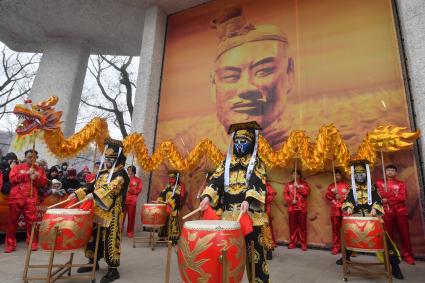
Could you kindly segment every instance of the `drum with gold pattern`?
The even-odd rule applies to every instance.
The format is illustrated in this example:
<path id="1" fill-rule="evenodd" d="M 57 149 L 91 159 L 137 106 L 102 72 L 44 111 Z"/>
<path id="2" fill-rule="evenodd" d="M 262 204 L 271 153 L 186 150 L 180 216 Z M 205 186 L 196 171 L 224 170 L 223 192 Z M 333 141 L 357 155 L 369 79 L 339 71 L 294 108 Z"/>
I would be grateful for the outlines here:
<path id="1" fill-rule="evenodd" d="M 58 227 L 58 235 L 56 239 L 56 243 L 55 250 L 62 251 L 69 251 L 84 248 L 89 240 L 92 233 L 92 226 L 93 214 L 89 211 L 78 209 L 69 209 L 59 208 L 57 209 L 48 209 L 44 215 L 39 229 L 40 245 L 42 249 L 47 250 L 53 249 L 55 234 L 55 227 Z"/>
<path id="2" fill-rule="evenodd" d="M 356 251 L 369 252 L 384 251 L 384 230 L 380 218 L 374 217 L 348 216 L 350 217 L 344 217 L 342 223 L 342 227 L 343 239 L 345 243 L 345 247 L 349 250 Z"/>
<path id="3" fill-rule="evenodd" d="M 145 203 L 147 204 L 144 204 L 142 209 L 141 218 L 143 226 L 148 227 L 161 227 L 165 225 L 166 223 L 167 217 L 166 204 Z"/>
<path id="4" fill-rule="evenodd" d="M 222 277 L 223 267 L 220 259 L 222 249 L 227 249 L 227 264 L 228 283 L 236 283 L 241 282 L 244 273 L 246 256 L 245 240 L 240 229 L 239 223 L 234 221 L 214 220 L 199 220 L 197 221 L 188 221 L 184 224 L 178 246 L 178 257 L 179 269 L 182 281 L 186 283 L 205 282 L 216 283 L 222 282 Z"/>

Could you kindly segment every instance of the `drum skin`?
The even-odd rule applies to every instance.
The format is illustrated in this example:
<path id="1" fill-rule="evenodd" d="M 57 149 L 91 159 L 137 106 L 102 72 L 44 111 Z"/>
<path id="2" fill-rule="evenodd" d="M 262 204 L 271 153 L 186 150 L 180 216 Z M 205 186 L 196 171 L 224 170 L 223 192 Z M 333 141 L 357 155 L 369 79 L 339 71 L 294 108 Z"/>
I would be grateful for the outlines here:
<path id="1" fill-rule="evenodd" d="M 142 210 L 141 214 L 141 218 L 143 226 L 148 227 L 160 227 L 165 226 L 167 218 L 166 204 L 158 204 L 146 203 L 148 204 L 144 204 Z"/>
<path id="2" fill-rule="evenodd" d="M 342 227 L 343 238 L 345 243 L 345 246 L 348 250 L 364 252 L 375 252 L 384 250 L 384 230 L 380 218 L 372 217 L 351 216 L 343 218 Z"/>
<path id="3" fill-rule="evenodd" d="M 55 236 L 55 226 L 59 227 L 57 236 L 55 250 L 62 251 L 70 251 L 85 248 L 89 240 L 92 233 L 92 228 L 93 214 L 89 211 L 77 209 L 48 209 L 44 215 L 39 230 L 40 245 L 43 250 L 51 250 L 53 247 L 53 243 Z"/>
<path id="4" fill-rule="evenodd" d="M 227 249 L 228 269 L 228 283 L 235 283 L 241 282 L 244 273 L 246 256 L 245 240 L 240 229 L 239 223 L 234 221 L 212 220 L 199 220 L 197 221 L 189 221 L 184 224 L 178 246 L 178 261 L 181 278 L 185 283 L 195 283 L 200 282 L 221 283 L 223 268 L 220 262 L 221 250 Z"/>

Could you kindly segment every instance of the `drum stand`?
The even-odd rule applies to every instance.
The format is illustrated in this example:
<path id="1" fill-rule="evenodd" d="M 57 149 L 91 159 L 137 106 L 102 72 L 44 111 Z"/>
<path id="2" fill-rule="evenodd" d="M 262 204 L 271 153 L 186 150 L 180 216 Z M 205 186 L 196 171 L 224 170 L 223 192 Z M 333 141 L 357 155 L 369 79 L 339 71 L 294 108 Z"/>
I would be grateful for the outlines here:
<path id="1" fill-rule="evenodd" d="M 49 263 L 47 264 L 30 264 L 31 257 L 32 253 L 32 249 L 31 249 L 35 232 L 36 223 L 33 223 L 31 233 L 30 240 L 28 246 L 24 269 L 23 275 L 23 279 L 24 283 L 28 283 L 30 281 L 36 281 L 45 280 L 46 283 L 51 283 L 57 280 L 62 279 L 71 279 L 75 280 L 88 279 L 93 283 L 95 283 L 95 276 L 97 257 L 100 235 L 100 226 L 97 227 L 97 235 L 96 239 L 94 259 L 93 264 L 74 264 L 73 262 L 74 252 L 70 252 L 70 256 L 68 261 L 62 264 L 54 264 L 54 258 L 57 251 L 55 250 L 56 246 L 56 240 L 58 236 L 61 232 L 59 231 L 59 227 L 55 226 L 54 238 L 52 242 L 52 249 L 50 250 Z M 71 269 L 74 267 L 89 267 L 93 268 L 92 272 L 88 275 L 71 275 Z M 28 277 L 28 273 L 29 269 L 41 269 L 43 268 L 47 268 L 47 273 L 46 277 L 42 276 L 38 276 Z M 66 277 L 64 277 L 64 273 L 68 273 Z M 54 271 L 53 268 L 58 268 Z"/>
<path id="2" fill-rule="evenodd" d="M 389 283 L 392 283 L 392 274 L 387 243 L 387 236 L 385 231 L 382 236 L 384 247 L 384 252 L 383 250 L 384 258 L 384 262 L 382 263 L 353 262 L 351 259 L 347 261 L 346 255 L 346 251 L 344 238 L 341 237 L 341 249 L 343 266 L 343 280 L 346 281 L 348 280 L 348 276 L 353 276 L 378 277 L 386 277 Z M 372 266 L 384 266 L 384 272 L 375 271 L 371 271 L 370 268 Z M 341 236 L 343 231 L 341 228 Z"/>
<path id="3" fill-rule="evenodd" d="M 172 248 L 172 242 L 170 241 L 168 241 L 167 246 L 167 258 L 166 262 L 165 277 L 164 283 L 169 283 L 170 281 L 170 270 L 171 266 Z"/>
<path id="4" fill-rule="evenodd" d="M 133 248 L 136 248 L 136 244 L 139 243 L 148 243 L 152 250 L 152 251 L 155 250 L 155 244 L 160 243 L 167 243 L 171 240 L 169 240 L 170 231 L 171 217 L 168 217 L 167 225 L 161 226 L 160 225 L 156 226 L 154 222 L 153 227 L 148 227 L 150 228 L 149 235 L 148 237 L 133 237 Z M 166 236 L 160 237 L 159 235 L 162 230 L 166 228 L 164 227 L 167 227 L 167 231 Z"/>

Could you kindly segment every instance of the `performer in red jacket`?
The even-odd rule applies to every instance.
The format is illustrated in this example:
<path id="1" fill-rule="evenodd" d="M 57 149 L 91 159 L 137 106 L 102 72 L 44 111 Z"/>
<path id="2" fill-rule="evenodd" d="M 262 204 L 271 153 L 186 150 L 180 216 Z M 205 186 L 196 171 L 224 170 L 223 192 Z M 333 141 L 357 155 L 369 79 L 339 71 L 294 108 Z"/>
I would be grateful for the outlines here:
<path id="1" fill-rule="evenodd" d="M 307 198 L 310 192 L 310 187 L 305 181 L 301 180 L 301 172 L 297 171 L 297 179 L 286 184 L 284 188 L 283 197 L 288 205 L 288 213 L 290 236 L 290 242 L 288 246 L 289 249 L 292 249 L 296 247 L 297 242 L 300 242 L 302 251 L 307 251 Z"/>
<path id="2" fill-rule="evenodd" d="M 136 167 L 132 165 L 127 167 L 127 171 L 130 178 L 129 187 L 127 193 L 125 207 L 125 213 L 123 223 L 125 222 L 125 218 L 128 217 L 127 230 L 127 236 L 130 238 L 134 237 L 134 233 L 135 219 L 137 203 L 138 196 L 142 190 L 142 180 L 136 176 L 135 177 L 136 171 Z"/>
<path id="3" fill-rule="evenodd" d="M 385 189 L 385 184 L 383 179 L 378 180 L 376 183 L 380 193 L 385 213 L 383 217 L 385 227 L 391 239 L 395 239 L 394 234 L 397 229 L 401 243 L 401 253 L 406 263 L 413 265 L 414 261 L 412 253 L 410 240 L 408 218 L 408 213 L 406 203 L 407 194 L 405 182 L 401 181 L 396 178 L 397 172 L 397 167 L 393 165 L 388 165 L 385 170 L 387 189 Z"/>
<path id="4" fill-rule="evenodd" d="M 331 206 L 330 215 L 331 219 L 332 231 L 332 254 L 334 255 L 340 252 L 341 248 L 341 244 L 340 231 L 342 222 L 343 214 L 341 208 L 349 191 L 348 184 L 343 180 L 341 171 L 338 169 L 335 170 L 336 187 L 333 181 L 328 187 L 326 195 L 326 199 L 330 202 Z"/>
<path id="5" fill-rule="evenodd" d="M 16 240 L 15 236 L 18 224 L 18 220 L 21 214 L 24 214 L 27 231 L 27 244 L 29 243 L 30 235 L 33 222 L 36 221 L 36 214 L 37 210 L 36 206 L 38 193 L 38 188 L 46 187 L 47 183 L 47 178 L 44 170 L 40 167 L 34 164 L 38 154 L 37 151 L 27 150 L 25 153 L 25 162 L 18 165 L 14 166 L 10 172 L 9 178 L 12 187 L 8 198 L 9 212 L 9 220 L 6 234 L 5 247 L 4 253 L 12 253 L 16 248 Z M 32 246 L 32 250 L 37 250 L 38 244 L 37 233 L 35 235 Z"/>

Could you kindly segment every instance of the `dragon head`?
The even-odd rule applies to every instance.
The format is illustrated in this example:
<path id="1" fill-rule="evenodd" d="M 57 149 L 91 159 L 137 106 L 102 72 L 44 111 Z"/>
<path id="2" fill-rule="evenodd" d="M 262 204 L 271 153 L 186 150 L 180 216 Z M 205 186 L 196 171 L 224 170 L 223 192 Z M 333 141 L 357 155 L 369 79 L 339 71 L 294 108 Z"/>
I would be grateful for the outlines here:
<path id="1" fill-rule="evenodd" d="M 62 111 L 55 111 L 52 106 L 56 105 L 59 99 L 57 96 L 52 96 L 46 100 L 34 105 L 31 100 L 26 100 L 24 104 L 19 104 L 14 107 L 13 113 L 18 116 L 20 121 L 16 130 L 17 135 L 23 136 L 31 134 L 36 131 L 41 130 L 54 130 L 60 128 L 61 124 L 60 119 L 62 115 Z"/>

